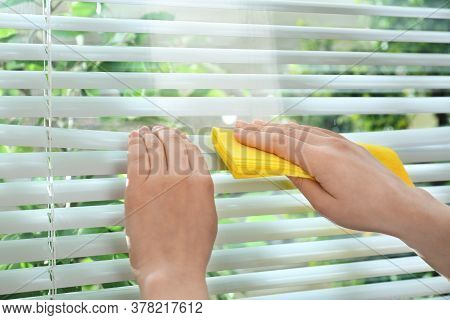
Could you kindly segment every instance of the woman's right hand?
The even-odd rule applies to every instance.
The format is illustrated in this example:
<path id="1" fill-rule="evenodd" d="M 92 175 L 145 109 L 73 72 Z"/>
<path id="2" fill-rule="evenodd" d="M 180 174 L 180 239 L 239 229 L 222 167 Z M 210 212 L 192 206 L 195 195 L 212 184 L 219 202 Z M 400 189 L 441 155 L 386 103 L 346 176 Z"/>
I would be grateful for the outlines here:
<path id="1" fill-rule="evenodd" d="M 276 124 L 257 121 L 250 123 L 239 121 L 235 129 L 235 138 L 241 143 L 276 155 L 296 164 L 315 177 L 315 181 L 309 179 L 289 177 L 310 202 L 315 209 L 323 215 L 341 226 L 357 230 L 379 232 L 397 236 L 422 253 L 429 256 L 437 256 L 433 259 L 434 266 L 450 276 L 450 246 L 446 245 L 450 242 L 450 208 L 436 200 L 424 190 L 408 186 L 370 154 L 367 150 L 336 133 L 324 129 L 296 124 Z"/>

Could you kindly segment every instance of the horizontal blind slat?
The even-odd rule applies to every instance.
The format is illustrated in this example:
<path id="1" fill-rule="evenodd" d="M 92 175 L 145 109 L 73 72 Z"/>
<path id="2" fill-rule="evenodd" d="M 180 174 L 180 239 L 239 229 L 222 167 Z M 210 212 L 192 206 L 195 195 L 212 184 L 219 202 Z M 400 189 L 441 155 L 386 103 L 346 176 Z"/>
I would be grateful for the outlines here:
<path id="1" fill-rule="evenodd" d="M 396 149 L 408 147 L 419 147 L 450 144 L 450 126 L 433 128 L 396 130 L 386 131 L 344 133 L 343 135 L 352 141 L 382 145 Z M 52 144 L 54 148 L 68 148 L 87 149 L 110 150 L 127 150 L 128 132 L 122 132 L 101 131 L 73 129 L 53 128 L 52 133 L 53 139 Z M 8 125 L 0 124 L 0 144 L 11 146 L 17 145 L 24 146 L 45 147 L 47 143 L 45 128 L 36 126 L 14 125 Z M 215 153 L 214 149 L 211 143 L 210 136 L 202 135 L 198 136 L 190 136 L 191 140 L 199 146 L 203 153 Z"/>
<path id="2" fill-rule="evenodd" d="M 338 297 L 336 298 L 333 297 L 328 299 L 408 299 L 426 296 L 435 294 L 431 288 L 439 290 L 437 292 L 448 291 L 448 281 L 442 277 L 433 277 L 431 278 L 424 278 L 419 281 L 415 279 L 411 280 L 405 280 L 366 285 L 362 285 L 343 288 L 334 288 L 337 289 L 343 289 L 336 292 L 330 292 Z M 57 299 L 78 300 L 135 300 L 139 299 L 139 289 L 135 286 L 82 292 L 62 294 L 57 295 Z M 330 291 L 307 291 L 302 293 L 304 299 L 316 300 L 319 299 L 324 299 L 324 294 L 328 294 Z M 48 299 L 48 296 L 31 298 L 32 299 Z M 359 287 L 356 292 L 352 292 L 351 288 Z M 273 299 L 276 297 L 270 296 L 265 299 Z M 259 295 L 253 299 L 260 299 Z M 330 289 L 322 289 L 325 290 L 332 290 Z M 308 295 L 312 292 L 311 296 Z"/>
<path id="3" fill-rule="evenodd" d="M 405 166 L 410 177 L 415 183 L 422 182 L 443 181 L 450 180 L 450 163 L 442 163 L 438 164 L 419 164 L 409 165 Z"/>
<path id="4" fill-rule="evenodd" d="M 416 256 L 412 257 L 399 258 L 370 261 L 336 264 L 313 267 L 307 267 L 282 270 L 267 271 L 245 274 L 240 274 L 227 276 L 215 277 L 207 279 L 208 283 L 209 292 L 213 294 L 236 292 L 244 291 L 273 289 L 286 287 L 303 286 L 339 281 L 343 281 L 393 275 L 408 274 L 420 272 L 432 271 L 433 269 L 420 258 Z"/>
<path id="5" fill-rule="evenodd" d="M 62 300 L 139 300 L 140 295 L 139 292 L 139 288 L 136 286 L 128 286 L 124 287 L 103 289 L 101 290 L 85 291 L 63 294 L 57 294 L 55 299 Z M 43 300 L 50 299 L 50 296 L 38 296 L 40 297 L 28 298 L 23 299 L 25 300 Z"/>
<path id="6" fill-rule="evenodd" d="M 299 264 L 314 261 L 354 258 L 411 252 L 410 248 L 397 238 L 381 235 L 376 236 L 306 242 L 300 243 L 280 244 L 232 249 L 213 250 L 212 257 L 208 266 L 208 271 L 212 271 L 253 268 L 267 266 Z M 112 233 L 58 237 L 56 244 L 57 259 L 93 256 L 128 252 L 125 236 L 121 231 Z M 49 256 L 48 243 L 46 238 L 37 238 L 35 239 L 1 241 L 0 246 L 0 263 L 5 264 L 28 261 L 40 261 L 47 260 Z"/>
<path id="7" fill-rule="evenodd" d="M 433 277 L 429 278 L 407 280 L 352 286 L 336 288 L 320 289 L 311 291 L 274 295 L 264 296 L 260 296 L 251 299 L 263 300 L 264 299 L 271 300 L 275 299 L 290 300 L 297 300 L 308 299 L 315 300 L 326 299 L 331 300 L 342 299 L 346 300 L 371 299 L 407 299 L 446 293 L 450 292 L 450 283 L 445 277 Z"/>
<path id="8" fill-rule="evenodd" d="M 124 198 L 125 178 L 104 178 L 102 179 L 90 179 L 56 180 L 54 183 L 54 199 L 55 203 L 117 200 Z M 11 206 L 37 204 L 46 204 L 48 201 L 48 195 L 45 182 L 14 182 L 0 183 L 0 203 L 4 206 Z M 265 207 L 260 207 L 259 203 L 255 208 L 252 204 L 251 197 L 243 212 L 255 212 L 267 210 L 273 206 L 269 203 Z M 239 187 L 235 188 L 228 186 L 216 186 L 215 193 L 236 193 Z M 447 194 L 449 186 L 437 186 L 432 189 L 444 194 L 444 198 L 440 201 L 447 202 Z M 276 182 L 267 178 L 266 182 L 273 184 L 272 189 L 283 188 Z M 298 201 L 303 202 L 303 199 L 296 200 L 292 198 L 287 202 L 291 202 L 294 207 L 299 207 Z M 280 210 L 277 204 L 274 208 Z M 289 208 L 285 207 L 282 209 L 286 210 Z M 252 191 L 249 187 L 248 191 Z M 230 210 L 229 215 L 232 215 Z M 260 190 L 264 188 L 261 186 Z M 443 188 L 442 190 L 437 188 Z"/>
<path id="9" fill-rule="evenodd" d="M 126 151 L 80 151 L 78 152 L 57 152 L 52 155 L 53 172 L 54 176 L 108 175 L 121 174 L 126 173 L 127 159 Z M 7 179 L 11 179 L 37 177 L 45 177 L 48 173 L 46 153 L 36 152 L 34 153 L 10 153 L 0 154 L 0 178 Z M 436 163 L 432 164 L 406 165 L 406 169 L 414 182 L 441 181 L 450 180 L 449 173 L 448 163 Z M 230 190 L 241 190 L 241 185 L 250 184 L 260 190 L 257 183 L 267 184 L 266 179 L 257 179 L 238 181 L 231 179 L 226 181 L 222 179 L 223 183 L 231 183 Z M 226 170 L 225 166 L 217 156 L 212 154 L 206 160 L 210 170 Z M 450 145 L 447 151 L 449 156 L 446 160 L 450 160 Z M 281 181 L 287 181 L 287 178 Z M 265 186 L 261 189 L 265 190 Z M 243 189 L 253 191 L 249 189 Z"/>
<path id="10" fill-rule="evenodd" d="M 203 48 L 142 47 L 95 46 L 85 45 L 52 45 L 52 61 L 125 61 L 129 62 L 136 61 L 165 62 L 202 63 L 228 63 L 261 64 L 269 63 L 274 64 L 306 64 L 329 65 L 382 65 L 435 66 L 450 66 L 450 57 L 446 54 L 396 53 L 363 52 L 304 51 L 282 50 L 221 49 Z M 45 46 L 38 44 L 24 44 L 2 43 L 0 47 L 0 60 L 45 60 Z"/>
<path id="11" fill-rule="evenodd" d="M 450 158 L 450 144 L 445 144 L 447 145 L 435 146 L 432 145 L 428 146 L 409 147 L 403 148 L 405 147 L 396 148 L 395 150 L 400 157 L 404 163 L 418 163 L 438 161 L 448 161 Z"/>
<path id="12" fill-rule="evenodd" d="M 53 97 L 53 117 L 72 117 L 76 118 L 87 117 L 114 116 L 158 116 L 167 117 L 168 115 L 189 117 L 233 115 L 240 116 L 272 116 L 282 113 L 289 116 L 304 115 L 323 115 L 382 114 L 425 113 L 450 113 L 450 97 L 372 97 L 368 98 L 350 97 L 343 97 L 323 98 L 319 97 L 297 98 L 226 97 L 222 98 L 204 97 L 152 97 L 144 98 L 122 97 Z M 0 101 L 0 117 L 45 117 L 48 112 L 43 97 L 35 96 L 1 96 Z"/>
<path id="13" fill-rule="evenodd" d="M 114 179 L 108 178 L 104 179 L 74 180 L 58 180 L 54 181 L 54 199 L 55 203 L 79 202 L 94 201 L 115 200 L 122 199 L 124 195 L 125 179 L 118 178 Z M 291 212 L 302 212 L 302 203 L 305 203 L 304 198 L 299 195 L 283 195 L 264 201 L 264 197 L 260 197 L 260 203 L 253 203 L 257 199 L 245 197 L 224 199 L 217 199 L 219 210 L 223 205 L 223 213 L 224 217 L 232 217 L 252 214 L 253 215 L 276 212 L 284 211 L 284 213 Z M 17 182 L 0 183 L 0 203 L 4 206 L 12 206 L 24 204 L 45 204 L 48 200 L 48 195 L 45 182 L 35 182 L 31 183 Z M 217 186 L 214 191 L 219 193 L 225 191 L 223 187 Z M 280 201 L 286 200 L 282 206 L 274 200 Z M 232 192 L 229 187 L 228 192 Z"/>
<path id="14" fill-rule="evenodd" d="M 53 171 L 55 176 L 107 175 L 126 173 L 127 155 L 125 151 L 79 151 L 77 152 L 56 152 L 52 154 Z M 37 177 L 45 177 L 48 173 L 46 153 L 41 152 L 35 152 L 33 153 L 4 153 L 0 155 L 0 178 L 11 179 Z M 450 144 L 448 145 L 442 145 L 402 148 L 396 148 L 397 152 L 404 163 L 413 163 L 443 161 L 450 161 Z M 440 168 L 444 169 L 447 164 L 432 164 L 432 170 L 429 174 L 424 172 L 419 167 L 407 166 L 407 169 L 415 181 L 425 181 L 441 180 L 446 176 Z M 256 191 L 263 191 L 267 190 L 267 184 L 260 180 L 263 184 L 254 183 L 258 180 L 251 179 L 240 180 L 238 184 L 234 183 L 234 179 L 222 183 L 222 188 L 225 183 L 232 183 L 227 190 L 222 192 L 233 192 L 233 190 L 244 190 L 235 192 Z M 210 170 L 226 170 L 226 167 L 216 154 L 203 154 Z M 277 179 L 277 184 L 283 184 L 286 180 L 278 181 Z M 442 172 L 440 176 L 438 172 Z"/>
<path id="15" fill-rule="evenodd" d="M 324 218 L 312 218 L 281 220 L 268 222 L 236 223 L 219 225 L 219 231 L 215 244 L 218 245 L 259 241 L 280 240 L 307 237 L 341 235 L 355 233 L 355 231 L 339 227 Z M 56 218 L 55 225 L 55 230 L 102 227 L 124 224 L 124 211 L 122 205 L 107 205 L 103 206 L 62 208 L 55 209 Z M 0 233 L 7 234 L 48 231 L 49 227 L 45 210 L 39 209 L 35 210 L 28 210 L 0 212 Z M 233 202 L 232 200 L 217 201 L 219 219 L 226 216 L 225 210 L 228 203 Z M 273 201 L 284 200 L 270 195 L 267 200 Z M 283 204 L 278 211 L 283 212 Z M 238 206 L 239 200 L 233 205 Z M 242 214 L 246 214 L 244 209 Z"/>
<path id="16" fill-rule="evenodd" d="M 126 19 L 93 18 L 53 16 L 50 25 L 53 30 L 101 32 L 147 33 L 171 35 L 194 35 L 240 37 L 282 38 L 327 39 L 373 41 L 419 42 L 432 43 L 450 43 L 450 32 L 402 30 L 393 30 L 346 28 L 312 27 L 308 27 L 273 25 L 243 24 L 199 22 L 150 20 Z M 0 28 L 11 28 L 36 30 L 44 28 L 45 23 L 42 16 L 26 14 L 20 15 L 0 13 Z M 54 44 L 58 44 L 57 37 Z"/>
<path id="17" fill-rule="evenodd" d="M 430 18 L 437 19 L 450 19 L 450 10 L 443 8 L 411 7 L 403 6 L 372 5 L 358 4 L 324 3 L 318 3 L 303 1 L 269 0 L 253 0 L 249 1 L 235 0 L 192 0 L 188 1 L 178 0 L 152 0 L 150 4 L 147 0 L 103 0 L 102 3 L 117 4 L 124 4 L 147 5 L 193 8 L 232 9 L 275 11 L 280 11 L 304 13 L 334 14 L 355 15 L 381 16 L 400 17 Z M 97 2 L 97 0 L 85 0 L 85 2 Z"/>
<path id="18" fill-rule="evenodd" d="M 230 218 L 263 215 L 304 213 L 312 211 L 310 204 L 302 194 L 293 193 L 288 195 L 287 194 L 264 196 L 229 198 L 219 198 L 215 200 L 219 218 Z M 85 228 L 119 225 L 123 224 L 124 212 L 123 205 L 104 205 L 102 206 L 92 206 L 61 208 L 54 209 L 57 215 L 55 225 L 58 230 L 68 229 Z M 0 233 L 7 234 L 44 231 L 48 230 L 48 222 L 45 210 L 37 209 L 35 210 L 7 211 L 0 212 Z M 302 221 L 298 231 L 294 223 L 290 226 L 286 226 L 281 222 L 277 222 L 283 232 L 273 229 L 277 237 L 290 227 L 294 228 L 299 235 L 306 236 L 321 232 L 328 232 L 341 233 L 340 228 L 328 224 L 323 230 L 319 228 L 324 222 L 320 220 Z M 450 186 L 433 186 L 422 188 L 442 202 L 450 204 Z M 246 237 L 254 234 L 246 234 L 240 235 L 234 232 L 232 238 L 220 237 L 220 241 L 237 241 L 241 239 L 248 241 L 254 241 Z M 100 184 L 86 185 L 85 193 L 93 192 Z M 266 181 L 264 190 L 277 190 L 277 186 Z M 248 228 L 260 227 L 264 230 L 269 237 L 270 230 L 265 229 L 265 225 L 251 224 Z M 257 191 L 255 189 L 246 189 L 242 188 L 241 192 Z M 242 224 L 239 230 L 247 228 Z M 313 223 L 308 228 L 305 226 L 309 223 Z M 263 236 L 262 232 L 254 237 Z M 233 192 L 239 192 L 236 188 Z M 42 193 L 45 188 L 42 186 Z"/>
<path id="19" fill-rule="evenodd" d="M 52 73 L 54 89 L 66 88 L 81 89 L 133 89 L 140 88 L 163 89 L 284 89 L 400 89 L 408 88 L 425 89 L 450 89 L 450 76 L 403 76 L 397 75 L 393 76 L 381 75 L 289 75 L 267 74 L 234 74 L 156 73 L 134 72 L 79 72 L 57 71 Z M 0 87 L 10 89 L 18 88 L 23 89 L 46 89 L 47 84 L 44 73 L 36 71 L 0 71 Z"/>
<path id="20" fill-rule="evenodd" d="M 209 294 L 216 294 L 288 287 L 298 285 L 308 285 L 383 276 L 406 274 L 429 271 L 433 270 L 420 257 L 395 258 L 390 260 L 380 260 L 348 263 L 270 271 L 266 271 L 232 275 L 212 277 L 206 278 Z M 58 288 L 63 288 L 84 285 L 117 282 L 121 281 L 134 280 L 134 276 L 130 267 L 128 258 L 115 260 L 86 263 L 79 263 L 56 266 L 55 271 L 56 284 Z M 0 294 L 5 294 L 36 291 L 48 289 L 51 284 L 44 266 L 25 269 L 9 270 L 0 273 L 0 280 L 2 284 Z M 136 299 L 139 299 L 138 289 L 136 291 Z"/>

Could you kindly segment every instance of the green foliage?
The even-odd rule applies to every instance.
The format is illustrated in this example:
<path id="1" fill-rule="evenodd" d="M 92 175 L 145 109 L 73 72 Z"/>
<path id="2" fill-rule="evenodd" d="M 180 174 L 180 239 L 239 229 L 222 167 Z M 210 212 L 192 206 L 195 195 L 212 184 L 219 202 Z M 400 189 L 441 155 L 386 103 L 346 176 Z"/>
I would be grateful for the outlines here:
<path id="1" fill-rule="evenodd" d="M 13 29 L 8 29 L 2 28 L 4 29 L 0 29 L 0 42 L 6 42 L 11 39 L 17 34 L 17 30 Z"/>
<path id="2" fill-rule="evenodd" d="M 338 132 L 365 131 L 372 131 L 409 128 L 412 117 L 407 115 L 360 115 L 356 114 L 348 116 L 298 116 L 289 118 L 301 123 L 328 128 Z M 394 53 L 406 52 L 417 53 L 450 53 L 448 44 L 430 43 L 376 42 L 353 42 L 351 51 L 385 52 Z M 370 28 L 377 29 L 419 30 L 450 31 L 450 26 L 445 20 L 435 19 L 418 19 L 391 17 L 371 17 L 370 22 Z M 387 68 L 383 66 L 371 66 L 358 65 L 352 66 L 333 67 L 334 73 L 350 75 L 367 74 L 398 74 L 398 68 Z M 300 44 L 300 50 L 342 50 L 337 46 L 345 41 L 325 40 L 317 40 L 301 39 Z M 373 4 L 439 7 L 443 5 L 444 1 L 410 0 L 406 1 L 386 0 L 376 0 L 374 1 L 360 1 Z M 448 75 L 448 68 L 442 68 L 431 72 L 423 67 L 407 67 L 408 74 L 413 75 L 437 74 Z M 312 74 L 317 73 L 317 67 L 313 70 L 311 66 L 293 65 L 289 70 L 294 74 Z M 448 90 L 444 92 L 435 91 L 426 91 L 421 95 L 428 96 L 443 96 L 448 95 Z M 449 124 L 448 115 L 436 115 L 440 125 Z M 323 90 L 313 93 L 313 96 L 330 96 L 331 92 Z M 357 93 L 334 93 L 333 96 L 362 96 Z M 364 97 L 379 96 L 387 96 L 373 93 L 365 93 Z M 398 94 L 389 94 L 388 96 L 406 96 L 406 91 Z M 305 25 L 305 21 L 299 20 L 296 25 Z M 323 73 L 330 73 L 324 68 Z"/>
<path id="3" fill-rule="evenodd" d="M 163 12 L 151 12 L 153 13 L 144 14 L 141 18 L 141 19 L 146 20 L 164 20 L 171 21 L 175 20 L 175 16 L 172 14 L 171 13 L 162 11 Z"/>
<path id="4" fill-rule="evenodd" d="M 91 17 L 97 15 L 97 3 L 89 2 L 72 2 L 71 5 L 71 16 L 86 17 Z"/>

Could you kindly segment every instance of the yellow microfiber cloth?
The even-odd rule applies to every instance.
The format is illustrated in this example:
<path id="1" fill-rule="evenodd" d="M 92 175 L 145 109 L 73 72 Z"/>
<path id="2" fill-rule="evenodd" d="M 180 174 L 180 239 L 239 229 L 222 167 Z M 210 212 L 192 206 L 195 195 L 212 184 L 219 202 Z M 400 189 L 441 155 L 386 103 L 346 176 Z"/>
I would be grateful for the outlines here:
<path id="1" fill-rule="evenodd" d="M 243 178 L 252 178 L 268 176 L 281 176 L 281 175 L 315 179 L 301 168 L 294 164 L 275 155 L 250 147 L 241 144 L 235 139 L 233 131 L 229 129 L 213 128 L 211 134 L 213 144 L 217 152 L 233 176 L 238 179 Z M 396 153 L 392 149 L 381 146 L 365 144 L 359 144 L 367 150 L 386 167 L 399 177 L 409 186 L 414 186 L 405 169 L 402 162 Z"/>

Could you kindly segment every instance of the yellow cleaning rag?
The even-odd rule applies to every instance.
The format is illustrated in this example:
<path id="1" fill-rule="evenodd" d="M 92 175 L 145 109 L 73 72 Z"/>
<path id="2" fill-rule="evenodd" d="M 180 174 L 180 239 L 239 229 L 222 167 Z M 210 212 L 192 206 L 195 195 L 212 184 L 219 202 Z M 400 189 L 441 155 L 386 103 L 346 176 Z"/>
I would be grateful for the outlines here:
<path id="1" fill-rule="evenodd" d="M 234 137 L 233 130 L 217 128 L 213 128 L 211 134 L 213 143 L 217 152 L 233 176 L 238 179 L 243 178 L 252 178 L 268 176 L 280 176 L 282 175 L 314 179 L 300 167 L 275 155 L 253 148 L 240 144 Z M 365 144 L 360 144 L 385 166 L 405 182 L 408 186 L 414 186 L 405 169 L 402 162 L 398 156 L 392 149 L 381 146 Z"/>

